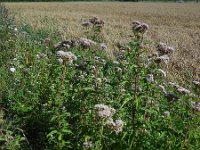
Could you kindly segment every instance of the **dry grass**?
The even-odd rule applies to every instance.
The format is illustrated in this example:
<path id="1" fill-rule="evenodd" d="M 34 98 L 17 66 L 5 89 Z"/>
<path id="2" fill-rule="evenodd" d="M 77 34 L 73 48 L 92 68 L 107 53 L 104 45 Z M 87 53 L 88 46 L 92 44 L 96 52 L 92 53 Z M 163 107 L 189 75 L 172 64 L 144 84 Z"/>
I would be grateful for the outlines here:
<path id="1" fill-rule="evenodd" d="M 43 27 L 46 27 L 59 30 L 62 34 L 62 38 L 77 38 L 83 36 L 83 29 L 80 25 L 81 21 L 90 17 L 96 15 L 105 20 L 106 24 L 105 31 L 104 29 L 105 42 L 109 43 L 111 51 L 114 49 L 114 45 L 118 42 L 125 43 L 129 40 L 131 33 L 130 23 L 134 20 L 138 20 L 149 24 L 151 28 L 147 35 L 148 38 L 152 41 L 161 41 L 169 44 L 177 49 L 173 56 L 173 59 L 169 67 L 170 68 L 171 76 L 175 77 L 180 80 L 184 79 L 185 72 L 189 72 L 193 74 L 193 78 L 200 78 L 200 4 L 192 3 L 179 4 L 177 3 L 133 3 L 111 2 L 71 2 L 67 3 L 7 3 L 6 6 L 16 13 L 16 20 L 19 22 L 25 22 L 31 24 L 36 29 Z M 154 51 L 156 47 L 151 46 L 148 51 Z"/>

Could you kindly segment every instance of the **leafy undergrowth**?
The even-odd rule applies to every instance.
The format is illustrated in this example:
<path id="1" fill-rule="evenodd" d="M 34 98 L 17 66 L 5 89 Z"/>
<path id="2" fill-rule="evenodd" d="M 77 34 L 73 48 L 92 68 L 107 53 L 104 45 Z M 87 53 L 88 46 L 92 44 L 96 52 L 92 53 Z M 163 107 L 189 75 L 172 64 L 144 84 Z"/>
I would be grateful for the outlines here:
<path id="1" fill-rule="evenodd" d="M 1 109 L 0 114 L 0 146 L 4 149 L 96 149 L 194 149 L 200 148 L 200 120 L 199 113 L 200 109 L 199 98 L 199 81 L 194 81 L 187 85 L 190 91 L 175 83 L 166 80 L 167 73 L 163 70 L 169 62 L 169 58 L 174 49 L 162 43 L 158 43 L 158 53 L 148 57 L 145 54 L 145 44 L 149 42 L 145 40 L 145 33 L 148 29 L 148 25 L 138 22 L 133 22 L 133 39 L 125 46 L 119 46 L 119 50 L 116 54 L 116 60 L 111 60 L 107 55 L 106 50 L 107 46 L 101 33 L 104 25 L 104 21 L 95 17 L 93 17 L 82 24 L 86 29 L 86 38 L 81 38 L 77 40 L 65 40 L 55 44 L 59 39 L 59 33 L 42 29 L 34 33 L 31 26 L 27 25 L 15 26 L 14 23 L 7 10 L 4 6 L 0 6 L 0 41 L 0 105 Z"/>

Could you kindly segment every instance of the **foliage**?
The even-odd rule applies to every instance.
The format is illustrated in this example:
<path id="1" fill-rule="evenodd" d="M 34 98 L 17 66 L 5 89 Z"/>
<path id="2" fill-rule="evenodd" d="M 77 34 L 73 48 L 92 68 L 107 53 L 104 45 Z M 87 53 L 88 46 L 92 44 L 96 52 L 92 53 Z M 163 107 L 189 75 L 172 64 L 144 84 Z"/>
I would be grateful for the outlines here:
<path id="1" fill-rule="evenodd" d="M 195 112 L 192 108 L 191 102 L 197 100 L 198 96 L 193 96 L 186 94 L 180 94 L 174 88 L 169 86 L 168 82 L 158 71 L 162 65 L 155 63 L 148 64 L 148 59 L 144 52 L 147 50 L 143 47 L 149 42 L 145 40 L 145 31 L 139 32 L 134 27 L 133 38 L 123 49 L 118 52 L 114 61 L 107 57 L 106 52 L 106 46 L 102 46 L 103 38 L 101 31 L 96 29 L 96 24 L 90 29 L 86 31 L 86 36 L 92 38 L 96 42 L 89 40 L 94 44 L 88 44 L 88 39 L 60 41 L 55 47 L 53 43 L 59 40 L 59 33 L 42 30 L 34 32 L 30 25 L 13 26 L 14 22 L 3 18 L 8 18 L 7 9 L 1 5 L 1 16 L 6 16 L 1 18 L 1 48 L 0 55 L 1 59 L 0 72 L 0 104 L 1 108 L 0 117 L 0 145 L 6 149 L 141 149 L 197 149 L 200 145 L 199 140 L 200 136 L 198 132 L 199 126 L 199 114 Z M 179 100 L 170 99 L 169 94 L 172 92 L 176 94 Z M 167 93 L 163 93 L 158 85 L 166 85 Z M 156 81 L 150 81 L 146 78 L 149 74 L 153 74 Z M 193 85 L 193 91 L 198 94 L 198 87 Z"/>

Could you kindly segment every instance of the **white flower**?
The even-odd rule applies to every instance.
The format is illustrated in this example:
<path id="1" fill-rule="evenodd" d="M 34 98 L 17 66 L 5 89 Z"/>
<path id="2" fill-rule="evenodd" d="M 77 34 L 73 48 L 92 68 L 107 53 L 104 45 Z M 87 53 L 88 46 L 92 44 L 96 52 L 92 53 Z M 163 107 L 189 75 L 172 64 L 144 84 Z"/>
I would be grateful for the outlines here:
<path id="1" fill-rule="evenodd" d="M 168 84 L 172 86 L 173 87 L 178 88 L 181 87 L 177 84 L 172 82 L 168 82 Z"/>
<path id="2" fill-rule="evenodd" d="M 113 61 L 113 64 L 118 65 L 119 65 L 119 62 L 117 61 Z"/>
<path id="3" fill-rule="evenodd" d="M 83 21 L 81 25 L 84 27 L 90 27 L 91 26 L 91 22 L 87 21 L 84 21 L 84 23 Z"/>
<path id="4" fill-rule="evenodd" d="M 149 27 L 146 23 L 140 23 L 139 21 L 136 21 L 132 22 L 133 27 L 132 25 L 132 28 L 133 32 L 138 32 L 143 33 L 150 28 Z"/>
<path id="5" fill-rule="evenodd" d="M 134 21 L 132 22 L 133 28 L 136 27 L 136 26 L 142 24 L 138 21 Z"/>
<path id="6" fill-rule="evenodd" d="M 167 93 L 165 87 L 162 85 L 158 85 L 159 87 L 163 92 L 164 93 L 166 94 Z"/>
<path id="7" fill-rule="evenodd" d="M 15 73 L 16 71 L 17 70 L 13 67 L 11 67 L 10 70 L 12 73 Z"/>
<path id="8" fill-rule="evenodd" d="M 176 50 L 172 47 L 168 46 L 164 43 L 160 42 L 157 47 L 157 49 L 160 55 L 169 54 L 175 51 Z"/>
<path id="9" fill-rule="evenodd" d="M 158 62 L 165 62 L 163 63 L 167 64 L 169 63 L 169 59 L 168 55 L 164 55 L 157 57 L 154 59 Z"/>
<path id="10" fill-rule="evenodd" d="M 63 64 L 63 60 L 64 59 L 60 58 L 56 60 L 61 64 Z"/>
<path id="11" fill-rule="evenodd" d="M 89 39 L 85 38 L 80 38 L 79 43 L 80 41 L 81 46 L 84 48 L 88 48 L 92 46 L 96 45 L 96 42 L 93 41 Z"/>
<path id="12" fill-rule="evenodd" d="M 72 53 L 71 52 L 57 51 L 57 55 L 64 61 L 62 62 L 66 62 L 70 64 L 73 63 L 74 60 L 77 60 L 77 57 Z M 58 61 L 61 62 L 61 60 Z"/>
<path id="13" fill-rule="evenodd" d="M 184 94 L 190 94 L 192 93 L 188 90 L 182 87 L 177 88 L 177 91 Z"/>
<path id="14" fill-rule="evenodd" d="M 94 66 L 91 67 L 92 70 L 96 70 L 96 67 Z"/>
<path id="15" fill-rule="evenodd" d="M 14 30 L 16 32 L 19 30 L 15 27 Z"/>
<path id="16" fill-rule="evenodd" d="M 86 141 L 88 142 L 84 142 L 83 145 L 85 149 L 88 149 L 92 147 L 93 146 L 92 141 Z"/>
<path id="17" fill-rule="evenodd" d="M 116 68 L 117 70 L 117 72 L 122 73 L 122 68 L 118 67 Z"/>
<path id="18" fill-rule="evenodd" d="M 96 113 L 98 117 L 103 118 L 109 118 L 113 116 L 115 114 L 116 110 L 115 109 L 103 104 L 96 104 L 95 107 Z"/>
<path id="19" fill-rule="evenodd" d="M 166 72 L 164 70 L 160 69 L 157 70 L 162 73 L 163 77 L 166 77 Z"/>
<path id="20" fill-rule="evenodd" d="M 96 81 L 96 83 L 100 85 L 102 83 L 102 79 L 101 78 L 97 78 Z"/>
<path id="21" fill-rule="evenodd" d="M 170 112 L 168 111 L 166 111 L 162 114 L 167 117 L 170 115 Z"/>
<path id="22" fill-rule="evenodd" d="M 112 118 L 109 118 L 107 122 L 108 127 L 113 130 L 116 134 L 118 134 L 123 131 L 124 122 L 120 119 L 119 119 L 115 121 L 114 122 Z"/>
<path id="23" fill-rule="evenodd" d="M 195 111 L 200 112 L 200 102 L 192 102 L 192 107 Z"/>
<path id="24" fill-rule="evenodd" d="M 198 81 L 193 81 L 194 84 L 200 86 L 200 82 Z"/>
<path id="25" fill-rule="evenodd" d="M 107 45 L 105 43 L 101 43 L 100 46 L 102 50 L 103 50 L 107 49 Z"/>
<path id="26" fill-rule="evenodd" d="M 153 74 L 148 74 L 146 78 L 148 82 L 154 82 L 154 78 Z"/>

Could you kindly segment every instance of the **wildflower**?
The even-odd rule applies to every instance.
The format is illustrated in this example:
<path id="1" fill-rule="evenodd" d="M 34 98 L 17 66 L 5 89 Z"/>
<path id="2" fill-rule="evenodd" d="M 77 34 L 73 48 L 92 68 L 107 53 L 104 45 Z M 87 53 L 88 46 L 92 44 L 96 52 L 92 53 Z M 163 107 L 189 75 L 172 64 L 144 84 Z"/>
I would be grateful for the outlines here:
<path id="1" fill-rule="evenodd" d="M 173 87 L 178 88 L 181 87 L 177 84 L 172 82 L 168 82 L 168 84 L 172 86 Z"/>
<path id="2" fill-rule="evenodd" d="M 149 29 L 149 26 L 145 23 L 140 23 L 139 21 L 136 21 L 132 22 L 133 27 L 132 25 L 132 28 L 133 32 L 137 32 L 142 33 L 147 32 L 145 31 Z"/>
<path id="3" fill-rule="evenodd" d="M 105 43 L 101 43 L 100 46 L 102 50 L 103 50 L 107 49 L 107 45 Z"/>
<path id="4" fill-rule="evenodd" d="M 60 58 L 56 60 L 61 64 L 63 64 L 63 60 L 64 59 Z"/>
<path id="5" fill-rule="evenodd" d="M 176 50 L 172 47 L 168 46 L 164 43 L 160 42 L 157 47 L 157 51 L 158 51 L 160 55 L 169 54 L 175 51 Z"/>
<path id="6" fill-rule="evenodd" d="M 151 82 L 149 83 L 154 82 L 154 78 L 153 74 L 148 74 L 146 78 L 148 82 Z"/>
<path id="7" fill-rule="evenodd" d="M 101 85 L 102 81 L 102 79 L 101 78 L 97 78 L 96 80 L 96 84 Z"/>
<path id="8" fill-rule="evenodd" d="M 71 52 L 57 51 L 57 55 L 63 60 L 63 62 L 71 64 L 71 62 L 72 64 L 74 60 L 77 60 L 77 57 L 72 53 Z M 61 63 L 61 60 L 57 60 L 60 61 Z"/>
<path id="9" fill-rule="evenodd" d="M 83 145 L 85 149 L 88 149 L 92 147 L 93 146 L 92 141 L 86 141 L 88 142 L 84 142 Z"/>
<path id="10" fill-rule="evenodd" d="M 98 117 L 103 118 L 109 118 L 113 116 L 115 114 L 116 110 L 113 108 L 103 104 L 96 104 L 95 107 L 96 113 Z"/>
<path id="11" fill-rule="evenodd" d="M 96 70 L 96 67 L 94 66 L 91 67 L 92 70 Z"/>
<path id="12" fill-rule="evenodd" d="M 200 86 L 200 82 L 198 81 L 193 81 L 193 85 L 194 84 L 198 86 Z"/>
<path id="13" fill-rule="evenodd" d="M 19 30 L 15 27 L 14 30 L 16 32 Z"/>
<path id="14" fill-rule="evenodd" d="M 119 65 L 119 62 L 117 61 L 113 61 L 113 64 L 118 65 Z"/>
<path id="15" fill-rule="evenodd" d="M 80 75 L 79 78 L 81 80 L 85 79 L 84 78 L 84 75 Z"/>
<path id="16" fill-rule="evenodd" d="M 105 59 L 101 59 L 102 63 L 105 65 L 106 64 L 106 60 Z"/>
<path id="17" fill-rule="evenodd" d="M 162 114 L 167 117 L 170 115 L 170 112 L 168 111 L 166 111 Z"/>
<path id="18" fill-rule="evenodd" d="M 81 25 L 84 27 L 90 27 L 91 26 L 91 22 L 87 21 L 84 21 L 84 23 L 83 21 Z"/>
<path id="19" fill-rule="evenodd" d="M 93 24 L 99 19 L 95 16 L 93 16 L 93 17 L 89 19 L 89 22 Z"/>
<path id="20" fill-rule="evenodd" d="M 115 121 L 114 122 L 112 118 L 109 118 L 107 122 L 108 127 L 112 130 L 117 134 L 118 134 L 123 131 L 124 122 L 120 119 L 119 119 Z"/>
<path id="21" fill-rule="evenodd" d="M 12 73 L 15 73 L 16 71 L 17 70 L 13 67 L 11 67 L 10 70 Z"/>
<path id="22" fill-rule="evenodd" d="M 117 70 L 117 72 L 122 73 L 122 68 L 118 67 L 116 68 Z"/>
<path id="23" fill-rule="evenodd" d="M 133 21 L 132 24 L 134 28 L 139 25 L 142 24 L 138 21 Z"/>
<path id="24" fill-rule="evenodd" d="M 44 45 L 47 46 L 48 46 L 51 40 L 50 38 L 45 38 L 44 41 Z"/>
<path id="25" fill-rule="evenodd" d="M 36 56 L 37 59 L 42 59 L 47 57 L 47 55 L 43 53 L 38 53 Z"/>
<path id="26" fill-rule="evenodd" d="M 67 48 L 68 49 L 74 46 L 75 41 L 71 40 L 63 40 L 65 41 L 58 42 L 58 43 L 54 45 L 55 49 Z"/>
<path id="27" fill-rule="evenodd" d="M 166 72 L 164 70 L 160 69 L 157 70 L 162 73 L 163 77 L 166 77 Z"/>
<path id="28" fill-rule="evenodd" d="M 94 45 L 96 45 L 96 42 L 93 41 L 89 39 L 85 38 L 80 38 L 79 43 L 80 41 L 80 45 L 84 48 L 89 48 Z"/>
<path id="29" fill-rule="evenodd" d="M 166 64 L 170 63 L 169 62 L 169 58 L 168 55 L 161 55 L 163 56 L 156 57 L 155 60 L 157 63 L 164 62 Z"/>
<path id="30" fill-rule="evenodd" d="M 200 102 L 192 102 L 192 107 L 195 111 L 200 112 Z"/>
<path id="31" fill-rule="evenodd" d="M 177 88 L 177 91 L 184 94 L 191 94 L 191 92 L 185 88 L 181 87 Z"/>
<path id="32" fill-rule="evenodd" d="M 167 93 L 165 87 L 162 85 L 158 85 L 158 86 L 162 91 L 162 92 L 166 94 Z"/>
<path id="33" fill-rule="evenodd" d="M 94 24 L 96 27 L 102 28 L 104 25 L 105 24 L 103 20 L 99 19 L 100 20 L 96 20 Z"/>
<path id="34" fill-rule="evenodd" d="M 14 138 L 13 136 L 8 136 L 10 135 L 6 136 L 5 140 L 8 142 L 12 141 Z"/>
<path id="35" fill-rule="evenodd" d="M 104 78 L 102 79 L 104 83 L 105 82 L 107 81 L 107 78 Z"/>
<path id="36" fill-rule="evenodd" d="M 120 89 L 120 93 L 121 92 L 123 93 L 127 91 L 124 89 Z"/>

